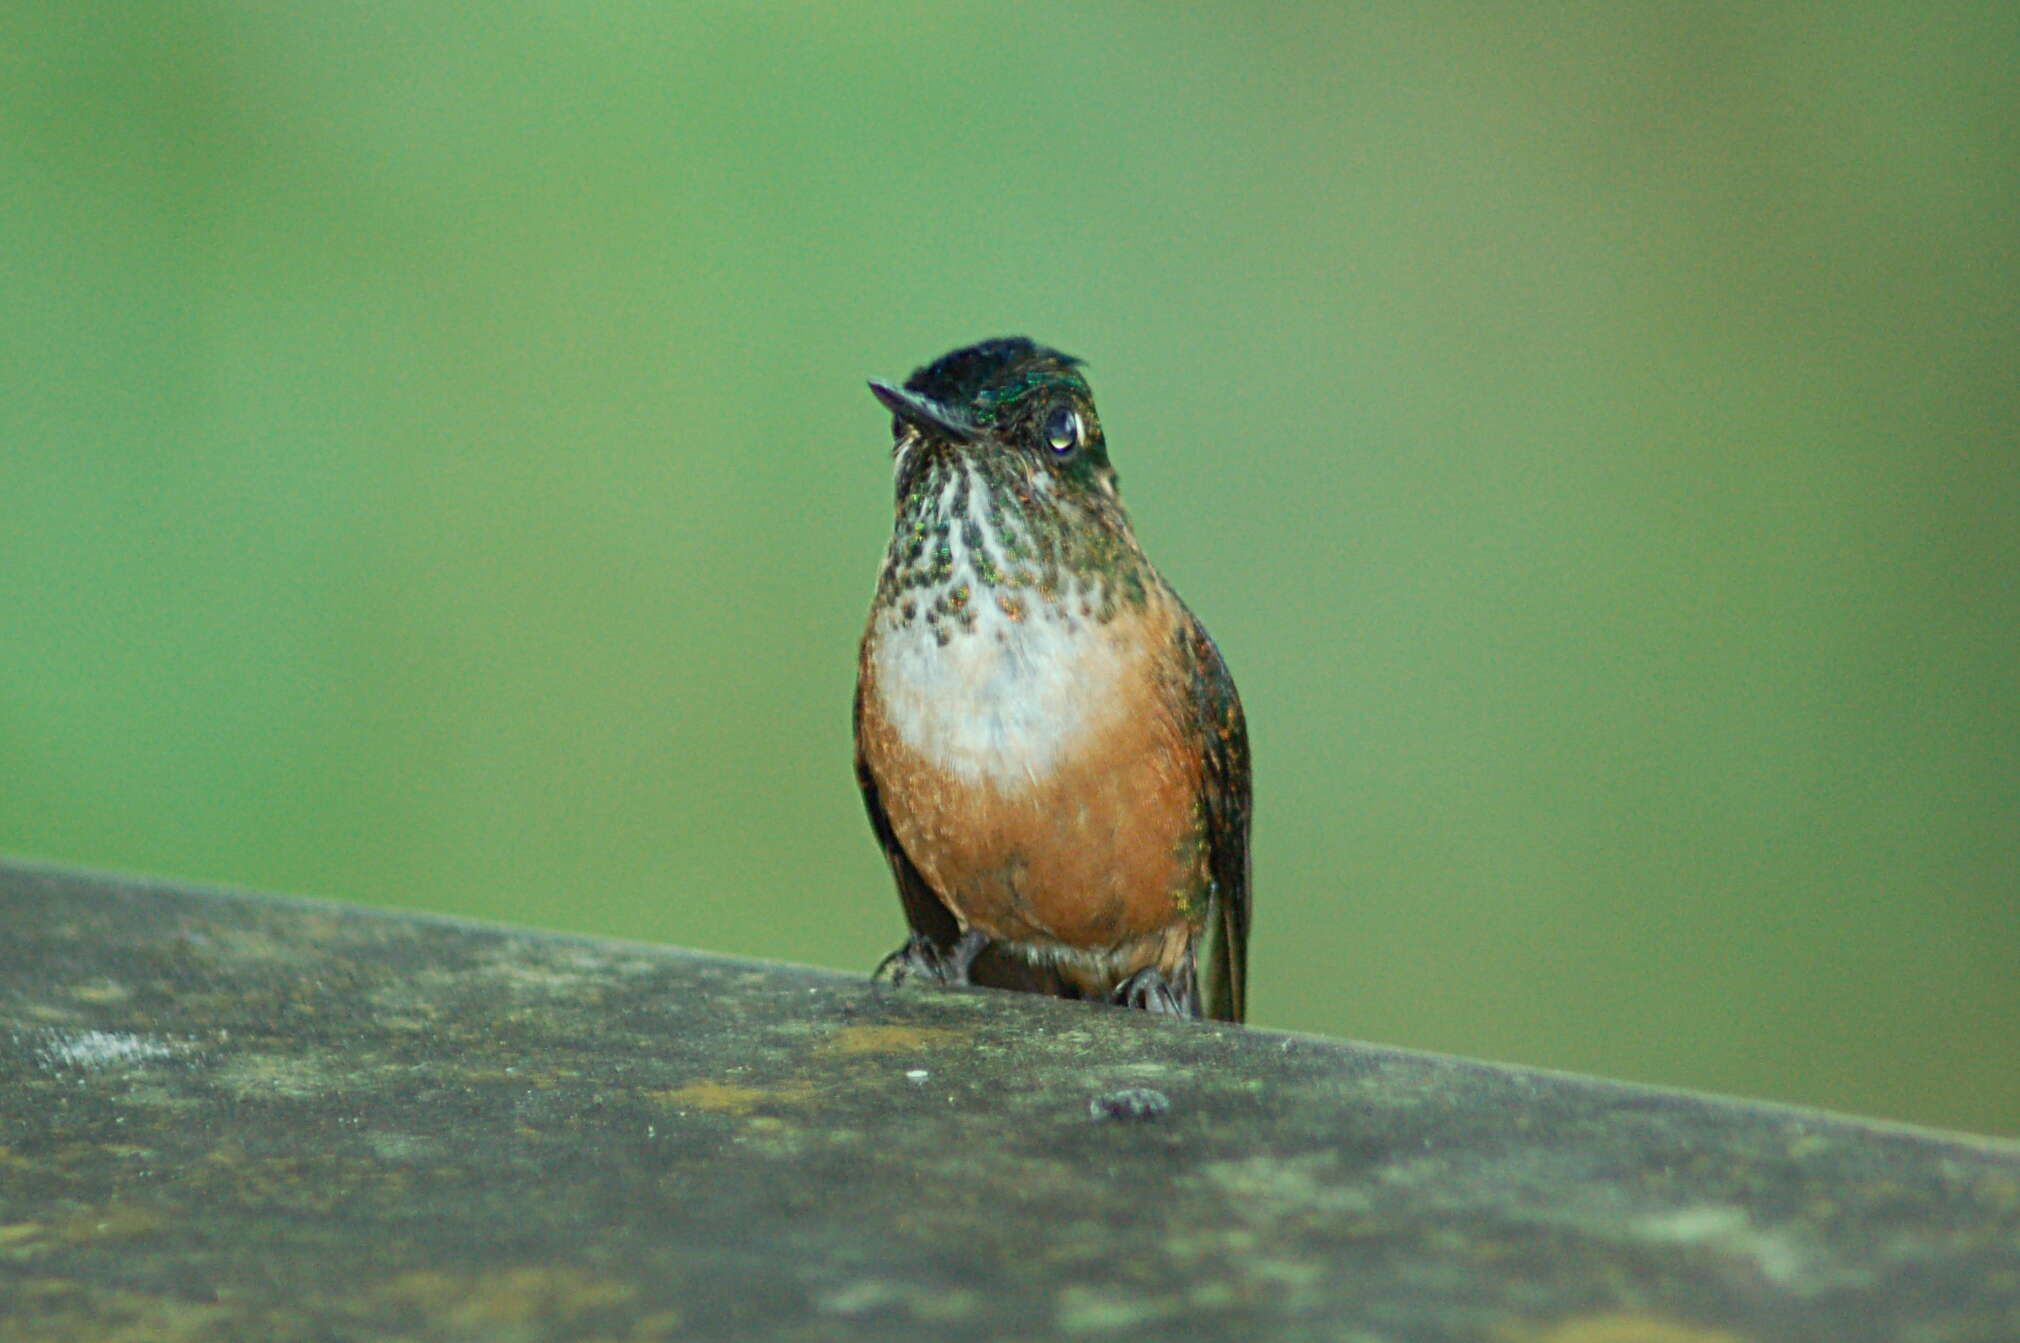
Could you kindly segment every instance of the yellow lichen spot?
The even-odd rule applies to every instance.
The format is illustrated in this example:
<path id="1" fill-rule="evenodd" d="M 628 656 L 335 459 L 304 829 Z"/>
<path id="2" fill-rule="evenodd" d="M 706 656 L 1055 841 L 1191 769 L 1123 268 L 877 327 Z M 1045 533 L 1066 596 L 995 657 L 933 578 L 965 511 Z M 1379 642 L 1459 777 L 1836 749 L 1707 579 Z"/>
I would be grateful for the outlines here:
<path id="1" fill-rule="evenodd" d="M 61 1239 L 73 1245 L 148 1235 L 163 1229 L 169 1221 L 165 1215 L 155 1209 L 129 1204 L 112 1204 L 100 1209 L 87 1211 L 72 1215 L 57 1226 L 56 1230 Z"/>
<path id="2" fill-rule="evenodd" d="M 1745 1343 L 1741 1336 L 1726 1330 L 1693 1325 L 1652 1315 L 1630 1312 L 1607 1312 L 1568 1318 L 1553 1325 L 1505 1328 L 1499 1331 L 1506 1343 Z"/>
<path id="3" fill-rule="evenodd" d="M 953 1045 L 963 1038 L 962 1033 L 948 1028 L 881 1025 L 881 1026 L 845 1026 L 819 1046 L 822 1053 L 842 1056 L 899 1053 Z"/>
<path id="4" fill-rule="evenodd" d="M 698 1079 L 679 1088 L 656 1090 L 646 1093 L 652 1100 L 680 1108 L 734 1115 L 745 1115 L 762 1104 L 803 1102 L 813 1094 L 811 1084 L 802 1081 L 771 1088 L 759 1088 L 719 1082 L 711 1079 Z"/>
<path id="5" fill-rule="evenodd" d="M 372 1293 L 383 1304 L 415 1311 L 458 1336 L 484 1336 L 505 1328 L 518 1332 L 534 1326 L 568 1321 L 625 1305 L 637 1294 L 634 1286 L 567 1266 L 521 1266 L 477 1275 L 421 1269 L 398 1275 Z"/>
<path id="6" fill-rule="evenodd" d="M 43 1224 L 35 1222 L 23 1222 L 0 1225 L 0 1250 L 15 1244 L 32 1239 L 44 1231 Z"/>
<path id="7" fill-rule="evenodd" d="M 9 1283 L 10 1319 L 29 1321 L 26 1333 L 9 1333 L 9 1337 L 42 1340 L 91 1340 L 95 1343 L 202 1343 L 236 1334 L 226 1323 L 237 1315 L 229 1306 L 192 1304 L 175 1297 L 86 1284 L 72 1277 L 41 1276 L 13 1278 Z"/>

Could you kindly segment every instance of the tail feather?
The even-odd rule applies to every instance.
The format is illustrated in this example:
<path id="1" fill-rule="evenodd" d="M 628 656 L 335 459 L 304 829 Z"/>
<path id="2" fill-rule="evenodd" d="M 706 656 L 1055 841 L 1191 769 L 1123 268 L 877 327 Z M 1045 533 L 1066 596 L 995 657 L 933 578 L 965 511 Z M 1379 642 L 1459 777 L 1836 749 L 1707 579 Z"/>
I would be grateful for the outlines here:
<path id="1" fill-rule="evenodd" d="M 1207 942 L 1208 961 L 1205 973 L 1204 1013 L 1211 1018 L 1238 1023 L 1244 1022 L 1246 1012 L 1245 957 L 1232 924 L 1232 912 L 1226 901 L 1216 900 L 1214 915 L 1210 920 Z"/>

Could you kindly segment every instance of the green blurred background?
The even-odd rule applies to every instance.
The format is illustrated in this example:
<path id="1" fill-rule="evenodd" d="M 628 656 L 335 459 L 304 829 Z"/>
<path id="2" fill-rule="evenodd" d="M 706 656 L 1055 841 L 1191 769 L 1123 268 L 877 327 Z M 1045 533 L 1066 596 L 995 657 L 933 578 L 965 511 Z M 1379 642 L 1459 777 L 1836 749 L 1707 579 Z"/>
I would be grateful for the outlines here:
<path id="1" fill-rule="evenodd" d="M 888 418 L 863 388 L 974 339 L 1021 331 L 1086 357 L 1142 539 L 1220 640 L 1248 701 L 1258 789 L 1253 1017 L 1261 1023 L 2002 1132 L 2020 1133 L 2020 82 L 2020 9 L 1902 6 L 1247 7 L 7 6 L 0 20 L 0 850 L 865 970 L 901 938 L 901 917 L 850 776 L 854 652 L 889 519 Z"/>

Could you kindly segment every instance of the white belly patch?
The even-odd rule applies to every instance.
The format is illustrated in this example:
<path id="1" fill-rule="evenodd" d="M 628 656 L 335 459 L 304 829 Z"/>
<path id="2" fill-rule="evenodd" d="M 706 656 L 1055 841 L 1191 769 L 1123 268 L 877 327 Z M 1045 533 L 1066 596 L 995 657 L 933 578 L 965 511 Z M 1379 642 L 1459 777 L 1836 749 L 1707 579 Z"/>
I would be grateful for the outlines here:
<path id="1" fill-rule="evenodd" d="M 1021 619 L 1014 620 L 999 608 L 992 591 L 976 591 L 974 628 L 951 628 L 945 644 L 922 616 L 908 622 L 889 615 L 873 654 L 875 682 L 885 716 L 905 745 L 935 765 L 970 780 L 985 779 L 1011 794 L 1044 777 L 1107 716 L 1091 707 L 1115 705 L 1124 661 L 1104 626 L 1028 601 Z"/>

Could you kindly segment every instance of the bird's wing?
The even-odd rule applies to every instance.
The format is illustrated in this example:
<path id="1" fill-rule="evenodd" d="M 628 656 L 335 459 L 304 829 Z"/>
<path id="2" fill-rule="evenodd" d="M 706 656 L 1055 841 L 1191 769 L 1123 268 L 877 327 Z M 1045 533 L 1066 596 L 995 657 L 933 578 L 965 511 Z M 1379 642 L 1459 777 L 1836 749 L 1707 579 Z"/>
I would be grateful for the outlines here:
<path id="1" fill-rule="evenodd" d="M 1196 722 L 1202 735 L 1203 765 L 1200 786 L 1200 811 L 1205 827 L 1211 885 L 1207 914 L 1207 962 L 1203 972 L 1205 1015 L 1240 1023 L 1246 1013 L 1246 970 L 1251 907 L 1250 823 L 1252 806 L 1249 750 L 1245 719 L 1235 684 L 1215 644 L 1197 619 L 1187 610 L 1180 638 L 1190 674 L 1190 693 Z"/>
<path id="2" fill-rule="evenodd" d="M 854 702 L 855 772 L 872 828 L 893 873 L 909 927 L 944 952 L 959 940 L 960 930 L 951 911 L 910 859 L 897 838 L 879 794 L 878 784 L 863 753 L 865 717 L 865 680 L 859 675 Z"/>

